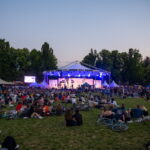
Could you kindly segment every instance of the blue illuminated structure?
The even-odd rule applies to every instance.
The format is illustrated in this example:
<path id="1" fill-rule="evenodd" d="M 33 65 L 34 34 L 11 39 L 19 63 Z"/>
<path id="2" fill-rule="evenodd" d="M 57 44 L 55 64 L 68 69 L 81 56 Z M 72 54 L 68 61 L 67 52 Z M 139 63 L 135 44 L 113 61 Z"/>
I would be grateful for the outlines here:
<path id="1" fill-rule="evenodd" d="M 63 67 L 61 67 L 57 70 L 49 71 L 45 71 L 43 72 L 44 76 L 44 80 L 48 83 L 49 83 L 49 80 L 58 80 L 60 78 L 68 79 L 70 78 L 74 79 L 72 78 L 80 78 L 89 79 L 93 79 L 93 86 L 94 84 L 94 80 L 109 80 L 111 73 L 105 70 L 101 69 L 85 64 L 78 61 L 76 61 L 72 63 Z"/>

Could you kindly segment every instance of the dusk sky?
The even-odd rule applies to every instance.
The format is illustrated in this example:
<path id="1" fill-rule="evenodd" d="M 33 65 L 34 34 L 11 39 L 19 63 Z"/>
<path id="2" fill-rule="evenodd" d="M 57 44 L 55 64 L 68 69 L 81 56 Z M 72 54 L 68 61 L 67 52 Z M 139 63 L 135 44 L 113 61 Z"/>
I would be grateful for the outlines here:
<path id="1" fill-rule="evenodd" d="M 82 60 L 85 55 L 88 54 L 91 48 L 95 49 L 99 51 L 103 49 L 124 51 L 128 51 L 129 48 L 135 48 L 139 49 L 143 56 L 150 56 L 150 0 L 0 0 L 0 38 L 3 38 L 10 42 L 11 46 L 17 48 L 23 48 L 25 47 L 31 50 L 31 49 L 35 48 L 40 50 L 43 43 L 47 41 L 54 50 L 54 53 L 58 59 L 59 63 L 64 64 L 73 61 L 78 60 Z"/>

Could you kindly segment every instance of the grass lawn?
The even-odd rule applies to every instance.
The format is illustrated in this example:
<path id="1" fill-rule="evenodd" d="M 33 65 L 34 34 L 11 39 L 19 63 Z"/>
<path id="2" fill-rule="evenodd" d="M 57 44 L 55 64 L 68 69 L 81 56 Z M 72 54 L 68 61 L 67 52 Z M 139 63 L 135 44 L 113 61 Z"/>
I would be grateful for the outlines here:
<path id="1" fill-rule="evenodd" d="M 129 129 L 126 131 L 121 133 L 115 132 L 101 125 L 96 125 L 97 114 L 99 113 L 99 109 L 93 109 L 87 112 L 81 112 L 83 116 L 84 122 L 83 126 L 79 127 L 65 127 L 64 116 L 58 116 L 48 117 L 41 120 L 37 119 L 24 119 L 10 120 L 0 119 L 0 129 L 2 132 L 0 135 L 0 142 L 2 142 L 5 137 L 9 135 L 13 136 L 16 140 L 16 141 L 20 146 L 20 150 L 145 150 L 144 144 L 150 141 L 150 122 L 135 123 L 129 124 Z M 146 102 L 141 99 L 133 99 L 119 100 L 116 101 L 120 104 L 123 103 L 129 108 L 136 107 L 137 104 L 143 104 L 147 107 L 150 113 L 150 102 Z"/>

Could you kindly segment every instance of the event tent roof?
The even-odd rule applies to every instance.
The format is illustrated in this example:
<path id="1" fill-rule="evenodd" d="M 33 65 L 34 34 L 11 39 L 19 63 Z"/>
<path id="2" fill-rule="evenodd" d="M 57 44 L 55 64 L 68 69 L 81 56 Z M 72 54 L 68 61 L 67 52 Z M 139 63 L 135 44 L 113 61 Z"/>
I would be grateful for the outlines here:
<path id="1" fill-rule="evenodd" d="M 33 87 L 39 87 L 39 84 L 36 82 L 32 83 L 28 86 Z"/>
<path id="2" fill-rule="evenodd" d="M 105 80 L 104 83 L 102 85 L 105 87 L 109 87 L 109 85 Z"/>
<path id="3" fill-rule="evenodd" d="M 12 82 L 8 82 L 1 79 L 0 80 L 0 84 L 9 84 L 10 85 L 15 83 Z"/>
<path id="4" fill-rule="evenodd" d="M 73 62 L 65 66 L 61 67 L 59 67 L 59 70 L 91 70 L 91 69 L 82 65 L 79 61 L 74 61 L 76 62 Z"/>
<path id="5" fill-rule="evenodd" d="M 111 73 L 105 70 L 92 66 L 78 61 L 75 61 L 69 64 L 58 68 L 58 70 L 53 70 L 53 72 L 56 71 L 91 71 L 98 72 L 102 72 L 106 74 L 111 74 Z M 52 71 L 44 71 L 43 73 L 45 73 L 43 74 L 47 73 Z"/>
<path id="6" fill-rule="evenodd" d="M 119 87 L 119 85 L 114 82 L 116 81 L 112 81 L 112 82 L 109 86 L 110 88 Z"/>
<path id="7" fill-rule="evenodd" d="M 48 85 L 43 79 L 43 82 L 38 85 L 41 87 L 46 87 L 44 88 L 48 87 Z"/>

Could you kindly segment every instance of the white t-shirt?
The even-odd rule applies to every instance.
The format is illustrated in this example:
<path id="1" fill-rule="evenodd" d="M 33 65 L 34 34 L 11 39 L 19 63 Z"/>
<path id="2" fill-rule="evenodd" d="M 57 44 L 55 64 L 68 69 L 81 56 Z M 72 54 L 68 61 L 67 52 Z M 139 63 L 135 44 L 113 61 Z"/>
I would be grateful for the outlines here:
<path id="1" fill-rule="evenodd" d="M 76 104 L 76 98 L 72 98 L 72 104 Z"/>

